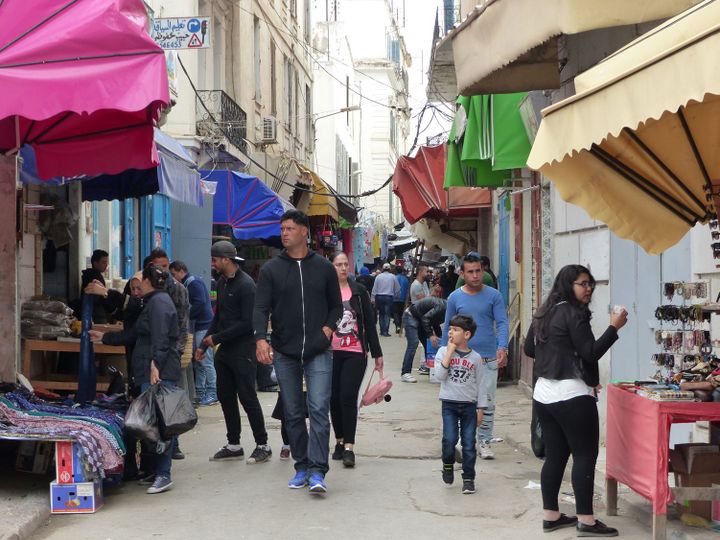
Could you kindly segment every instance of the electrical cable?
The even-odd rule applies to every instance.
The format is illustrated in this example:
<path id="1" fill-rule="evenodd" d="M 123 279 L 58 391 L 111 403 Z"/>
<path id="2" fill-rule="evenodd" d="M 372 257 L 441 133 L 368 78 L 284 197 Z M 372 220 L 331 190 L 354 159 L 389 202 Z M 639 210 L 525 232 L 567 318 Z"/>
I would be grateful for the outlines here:
<path id="1" fill-rule="evenodd" d="M 342 81 L 333 74 L 320 62 L 319 62 L 301 40 L 296 40 L 297 44 L 306 52 L 315 63 L 333 79 L 342 85 L 347 89 L 361 98 L 391 110 L 395 110 L 402 111 L 408 108 L 404 108 L 386 104 L 363 95 L 362 93 L 349 86 L 346 86 L 344 81 Z M 291 34 L 292 30 L 287 24 L 275 7 L 271 2 L 271 6 L 280 19 L 282 23 Z M 396 94 L 404 94 L 401 92 L 396 92 Z M 279 29 L 273 24 L 273 28 Z M 265 21 L 267 25 L 269 21 Z M 407 97 L 407 93 L 403 95 Z"/>
<path id="2" fill-rule="evenodd" d="M 311 189 L 305 188 L 293 183 L 283 180 L 263 166 L 246 152 L 239 150 L 249 161 L 276 181 L 289 186 L 297 190 L 314 194 L 327 196 L 328 193 L 316 191 Z M 200 95 L 179 54 L 178 57 L 178 62 L 183 72 L 187 78 L 196 97 L 211 120 L 222 132 L 225 136 L 229 138 L 227 133 L 220 123 L 215 118 L 212 112 L 208 109 Z M 392 173 L 382 185 L 375 189 L 366 191 L 359 194 L 340 194 L 333 191 L 331 194 L 337 198 L 346 199 L 358 198 L 370 196 L 379 192 L 383 189 L 392 181 L 393 176 Z M 412 152 L 416 146 L 419 135 L 419 128 L 412 146 L 408 153 Z"/>
<path id="3" fill-rule="evenodd" d="M 419 99 L 411 97 L 409 92 L 399 92 L 392 86 L 372 76 L 367 74 L 350 64 L 344 63 L 341 59 L 334 57 L 315 47 L 308 45 L 313 52 L 320 54 L 342 66 L 346 67 L 363 76 L 381 85 L 391 89 L 408 100 L 413 100 L 420 104 Z M 268 27 L 272 26 L 276 30 L 291 37 L 294 41 L 297 40 L 297 36 L 293 34 L 273 5 L 273 9 L 280 19 L 287 30 L 282 29 L 277 27 L 274 22 L 268 20 L 257 16 L 252 10 L 238 6 L 237 7 L 241 10 L 256 17 L 265 23 Z M 303 47 L 310 56 L 314 62 L 320 65 L 320 61 L 314 57 L 307 48 Z M 345 85 L 345 83 L 337 79 L 338 83 Z"/>

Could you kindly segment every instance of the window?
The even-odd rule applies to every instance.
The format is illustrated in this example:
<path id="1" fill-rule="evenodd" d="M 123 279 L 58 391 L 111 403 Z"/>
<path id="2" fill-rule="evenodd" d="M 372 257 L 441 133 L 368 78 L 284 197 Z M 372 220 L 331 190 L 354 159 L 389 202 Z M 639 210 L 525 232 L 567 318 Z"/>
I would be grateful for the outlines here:
<path id="1" fill-rule="evenodd" d="M 305 84 L 305 95 L 306 99 L 305 104 L 305 119 L 306 141 L 306 146 L 309 151 L 312 152 L 314 147 L 314 135 L 312 113 L 312 94 L 309 85 Z"/>
<path id="2" fill-rule="evenodd" d="M 304 32 L 305 42 L 309 44 L 311 40 L 310 7 L 309 0 L 304 0 L 303 21 Z"/>
<path id="3" fill-rule="evenodd" d="M 262 97 L 262 80 L 261 71 L 260 30 L 260 21 L 258 17 L 254 17 L 254 26 L 253 28 L 254 32 L 253 36 L 254 40 L 254 50 L 255 72 L 255 101 L 261 101 Z"/>
<path id="4" fill-rule="evenodd" d="M 277 94 L 276 51 L 276 47 L 274 41 L 271 41 L 270 46 L 270 66 L 271 100 L 271 114 L 276 117 L 277 114 Z"/>
<path id="5" fill-rule="evenodd" d="M 390 34 L 387 34 L 387 58 L 392 61 L 399 65 L 400 63 L 400 40 Z"/>
<path id="6" fill-rule="evenodd" d="M 292 132 L 293 130 L 293 121 L 294 111 L 293 106 L 294 102 L 293 97 L 294 70 L 289 58 L 285 58 L 285 63 L 285 102 L 286 124 L 288 129 Z"/>
<path id="7" fill-rule="evenodd" d="M 294 133 L 299 136 L 299 111 L 300 89 L 299 78 L 297 70 L 293 70 L 294 74 Z"/>
<path id="8" fill-rule="evenodd" d="M 396 119 L 394 110 L 390 109 L 390 118 L 389 131 L 390 143 L 392 150 L 396 150 L 397 146 Z"/>

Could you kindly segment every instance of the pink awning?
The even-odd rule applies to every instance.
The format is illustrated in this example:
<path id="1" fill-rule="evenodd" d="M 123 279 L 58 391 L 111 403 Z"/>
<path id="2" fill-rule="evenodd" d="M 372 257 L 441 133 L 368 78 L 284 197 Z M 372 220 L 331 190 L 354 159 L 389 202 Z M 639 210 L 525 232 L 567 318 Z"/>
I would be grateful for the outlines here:
<path id="1" fill-rule="evenodd" d="M 170 103 L 164 52 L 148 35 L 146 8 L 141 0 L 5 0 L 0 5 L 0 153 L 13 153 L 24 144 L 30 144 L 35 150 L 40 177 L 112 174 L 131 168 L 145 169 L 158 165 L 157 153 L 153 141 L 153 128 L 161 109 Z"/>

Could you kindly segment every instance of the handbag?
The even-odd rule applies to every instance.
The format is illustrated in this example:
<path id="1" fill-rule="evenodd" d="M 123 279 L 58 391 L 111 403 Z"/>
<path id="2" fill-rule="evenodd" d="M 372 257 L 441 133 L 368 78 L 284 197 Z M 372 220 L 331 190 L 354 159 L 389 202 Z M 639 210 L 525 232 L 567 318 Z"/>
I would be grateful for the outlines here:
<path id="1" fill-rule="evenodd" d="M 384 378 L 382 370 L 374 368 L 362 397 L 360 406 L 366 406 L 379 403 L 383 401 L 389 402 L 391 397 L 388 393 L 392 386 L 392 382 L 389 380 Z M 373 377 L 376 372 L 379 374 L 379 380 L 374 384 L 372 384 Z"/>

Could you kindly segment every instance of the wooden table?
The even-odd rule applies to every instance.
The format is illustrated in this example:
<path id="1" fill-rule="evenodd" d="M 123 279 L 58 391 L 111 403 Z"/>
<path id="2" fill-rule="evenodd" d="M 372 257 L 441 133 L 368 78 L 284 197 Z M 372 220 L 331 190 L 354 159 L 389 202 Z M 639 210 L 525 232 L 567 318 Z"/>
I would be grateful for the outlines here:
<path id="1" fill-rule="evenodd" d="M 672 423 L 691 423 L 699 421 L 720 421 L 720 403 L 680 402 L 661 402 L 647 399 L 611 383 L 608 387 L 606 449 L 606 481 L 607 515 L 617 515 L 617 486 L 618 482 L 626 485 L 653 503 L 652 538 L 658 540 L 666 540 L 666 527 L 667 505 L 674 500 L 720 500 L 720 488 L 700 487 L 668 487 L 669 441 L 670 428 Z"/>
<path id="2" fill-rule="evenodd" d="M 22 373 L 30 382 L 34 386 L 40 386 L 48 389 L 63 390 L 78 390 L 77 376 L 52 373 L 41 378 L 35 378 L 36 374 L 33 370 L 33 360 L 32 355 L 33 351 L 52 352 L 67 352 L 80 353 L 80 341 L 61 341 L 22 339 Z M 95 354 L 125 356 L 125 348 L 121 346 L 114 346 L 102 344 L 93 344 Z M 107 381 L 103 381 L 102 377 L 98 377 L 97 390 L 106 391 L 109 385 Z"/>

